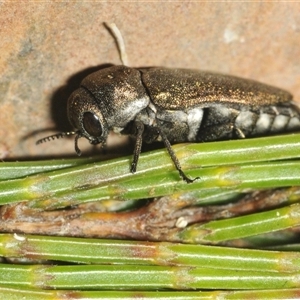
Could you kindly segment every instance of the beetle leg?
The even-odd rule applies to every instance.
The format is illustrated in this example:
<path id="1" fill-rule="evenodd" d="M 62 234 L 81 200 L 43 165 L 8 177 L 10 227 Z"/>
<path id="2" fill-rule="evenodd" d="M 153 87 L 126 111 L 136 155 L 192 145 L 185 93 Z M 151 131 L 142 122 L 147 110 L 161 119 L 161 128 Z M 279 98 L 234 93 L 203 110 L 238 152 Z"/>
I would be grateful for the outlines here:
<path id="1" fill-rule="evenodd" d="M 180 175 L 182 179 L 188 183 L 191 183 L 198 179 L 200 178 L 198 177 L 191 179 L 182 171 L 180 163 L 173 150 L 169 141 L 167 137 L 162 130 L 158 127 L 157 128 L 162 139 L 174 164 Z"/>
<path id="2" fill-rule="evenodd" d="M 75 137 L 75 150 L 78 156 L 82 155 L 81 154 L 81 150 L 79 148 L 78 143 L 78 139 L 82 137 L 83 136 L 79 133 L 77 133 Z"/>
<path id="3" fill-rule="evenodd" d="M 144 130 L 144 125 L 143 123 L 139 121 L 135 121 L 134 124 L 136 131 L 136 141 L 133 156 L 133 160 L 131 164 L 131 168 L 130 171 L 135 174 L 137 166 L 140 153 L 141 153 L 142 141 L 142 137 Z"/>

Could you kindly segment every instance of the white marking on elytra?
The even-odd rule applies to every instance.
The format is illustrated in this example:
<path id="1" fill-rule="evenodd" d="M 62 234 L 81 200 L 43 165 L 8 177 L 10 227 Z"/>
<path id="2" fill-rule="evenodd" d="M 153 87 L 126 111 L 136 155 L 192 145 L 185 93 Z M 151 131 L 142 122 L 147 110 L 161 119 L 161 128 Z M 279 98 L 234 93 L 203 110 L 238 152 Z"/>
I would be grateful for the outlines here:
<path id="1" fill-rule="evenodd" d="M 253 115 L 255 114 L 250 111 L 242 111 L 238 116 L 235 121 L 235 124 L 236 128 L 250 128 L 253 124 Z"/>
<path id="2" fill-rule="evenodd" d="M 256 132 L 258 133 L 262 133 L 266 131 L 271 125 L 274 118 L 274 117 L 270 115 L 265 113 L 261 113 L 256 123 Z"/>
<path id="3" fill-rule="evenodd" d="M 188 140 L 195 140 L 196 136 L 202 121 L 203 115 L 203 109 L 199 108 L 194 108 L 188 111 L 187 112 L 187 122 L 189 127 Z"/>
<path id="4" fill-rule="evenodd" d="M 217 110 L 216 110 L 218 114 L 219 115 L 223 118 L 226 118 L 230 117 L 231 114 L 233 110 L 223 105 L 216 105 Z"/>
<path id="5" fill-rule="evenodd" d="M 289 121 L 288 126 L 287 124 L 287 129 L 291 130 L 292 129 L 299 129 L 300 125 L 300 121 L 298 117 L 292 117 Z"/>
<path id="6" fill-rule="evenodd" d="M 286 127 L 286 126 L 288 123 L 290 118 L 287 116 L 281 115 L 277 115 L 274 120 L 271 128 L 271 131 L 276 132 L 281 130 Z"/>

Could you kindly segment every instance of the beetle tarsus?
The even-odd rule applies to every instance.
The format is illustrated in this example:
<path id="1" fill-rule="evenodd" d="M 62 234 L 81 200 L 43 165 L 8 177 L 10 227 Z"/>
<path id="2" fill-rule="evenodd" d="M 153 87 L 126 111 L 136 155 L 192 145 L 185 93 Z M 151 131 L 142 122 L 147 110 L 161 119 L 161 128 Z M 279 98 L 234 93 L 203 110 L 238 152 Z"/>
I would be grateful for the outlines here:
<path id="1" fill-rule="evenodd" d="M 187 183 L 192 183 L 197 180 L 201 178 L 200 177 L 196 177 L 192 179 L 190 178 L 186 175 L 185 174 L 181 169 L 178 169 L 179 174 L 182 179 Z"/>

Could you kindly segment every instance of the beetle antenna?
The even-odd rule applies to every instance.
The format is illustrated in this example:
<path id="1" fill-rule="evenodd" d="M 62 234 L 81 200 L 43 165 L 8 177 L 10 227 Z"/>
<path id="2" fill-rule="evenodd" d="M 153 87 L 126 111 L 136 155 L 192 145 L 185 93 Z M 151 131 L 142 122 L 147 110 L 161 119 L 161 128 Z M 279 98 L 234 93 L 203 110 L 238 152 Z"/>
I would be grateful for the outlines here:
<path id="1" fill-rule="evenodd" d="M 115 23 L 108 23 L 104 22 L 105 27 L 107 28 L 114 38 L 117 45 L 121 61 L 123 65 L 128 66 L 128 59 L 125 47 L 125 45 L 123 37 L 119 29 Z"/>
<path id="2" fill-rule="evenodd" d="M 77 136 L 76 137 L 79 135 L 79 132 L 75 131 L 71 131 L 73 132 L 63 132 L 48 136 L 38 140 L 36 143 L 36 145 L 46 142 L 61 138 L 63 138 L 63 137 L 77 134 Z M 75 139 L 76 142 L 76 138 L 75 137 Z"/>

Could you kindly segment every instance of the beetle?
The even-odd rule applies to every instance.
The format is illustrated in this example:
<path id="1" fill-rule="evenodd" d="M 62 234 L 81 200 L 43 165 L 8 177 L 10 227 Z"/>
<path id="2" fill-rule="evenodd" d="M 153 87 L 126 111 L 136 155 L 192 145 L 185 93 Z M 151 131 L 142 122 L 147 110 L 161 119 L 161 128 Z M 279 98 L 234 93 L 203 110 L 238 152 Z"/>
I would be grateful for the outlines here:
<path id="1" fill-rule="evenodd" d="M 142 143 L 152 143 L 156 141 L 163 141 L 181 177 L 188 183 L 195 181 L 185 175 L 176 156 L 171 147 L 171 143 L 192 142 L 202 142 L 251 137 L 296 130 L 300 128 L 300 109 L 293 101 L 292 95 L 287 91 L 255 81 L 227 75 L 188 69 L 175 69 L 159 67 L 147 68 L 132 68 L 122 65 L 109 67 L 93 73 L 84 78 L 78 89 L 73 92 L 68 100 L 67 112 L 70 123 L 75 128 L 74 132 L 61 133 L 41 139 L 37 143 L 75 133 L 75 149 L 78 155 L 82 154 L 78 146 L 78 139 L 85 136 L 91 144 L 105 143 L 110 131 L 135 136 L 136 140 L 131 167 L 132 174 L 136 171 Z"/>

